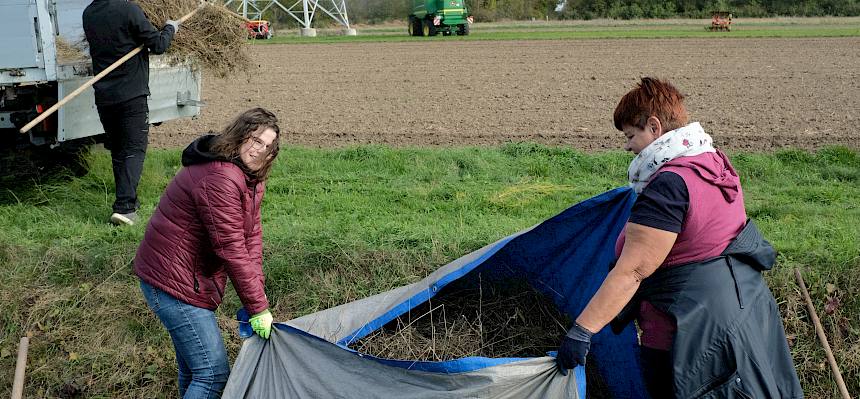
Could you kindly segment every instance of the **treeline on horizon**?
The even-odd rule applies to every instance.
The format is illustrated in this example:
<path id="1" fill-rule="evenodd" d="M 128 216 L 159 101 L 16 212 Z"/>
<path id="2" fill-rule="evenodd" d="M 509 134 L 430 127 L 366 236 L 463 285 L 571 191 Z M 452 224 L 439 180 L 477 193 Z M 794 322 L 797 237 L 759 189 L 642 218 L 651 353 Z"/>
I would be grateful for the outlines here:
<path id="1" fill-rule="evenodd" d="M 758 17 L 790 16 L 807 17 L 834 16 L 860 16 L 860 0 L 814 0 L 792 1 L 787 0 L 739 1 L 708 1 L 686 0 L 665 1 L 657 0 L 624 1 L 612 0 L 568 0 L 558 18 L 565 19 L 593 19 L 600 18 L 623 19 L 654 18 L 710 18 L 713 11 L 730 11 L 734 16 L 751 18 Z M 485 0 L 475 0 L 480 2 Z"/>
<path id="2" fill-rule="evenodd" d="M 723 10 L 731 12 L 736 17 L 763 17 L 786 16 L 811 17 L 828 16 L 860 16 L 860 0 L 757 0 L 747 1 L 713 0 L 567 0 L 559 12 L 555 12 L 560 0 L 466 0 L 467 7 L 477 22 L 491 22 L 503 20 L 522 20 L 539 19 L 562 20 L 584 20 L 604 18 L 612 19 L 669 18 L 710 18 L 713 11 Z M 346 0 L 346 6 L 350 22 L 354 24 L 373 24 L 406 19 L 412 8 L 412 0 Z M 272 15 L 272 19 L 286 23 L 292 19 L 283 12 Z"/>

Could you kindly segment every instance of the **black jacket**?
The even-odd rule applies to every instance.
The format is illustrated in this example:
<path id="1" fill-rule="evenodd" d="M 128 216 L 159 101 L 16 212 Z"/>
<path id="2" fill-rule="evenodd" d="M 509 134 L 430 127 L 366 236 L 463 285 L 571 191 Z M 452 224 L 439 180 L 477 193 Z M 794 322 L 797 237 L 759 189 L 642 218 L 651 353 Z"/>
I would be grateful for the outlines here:
<path id="1" fill-rule="evenodd" d="M 679 398 L 802 398 L 803 394 L 787 343 L 779 311 L 761 272 L 772 268 L 776 257 L 776 251 L 763 237 L 753 222 L 749 220 L 743 230 L 720 256 L 705 261 L 659 270 L 643 281 L 633 300 L 612 323 L 613 330 L 617 330 L 634 318 L 640 302 L 646 300 L 675 319 L 677 326 L 672 352 L 675 396 Z"/>
<path id="2" fill-rule="evenodd" d="M 154 54 L 162 54 L 167 50 L 175 32 L 173 27 L 168 25 L 160 32 L 148 20 L 139 6 L 126 0 L 94 0 L 83 12 L 83 26 L 89 46 L 95 75 L 99 73 L 142 43 L 145 49 L 94 84 L 96 105 L 111 105 L 123 102 L 140 96 L 149 95 L 149 62 L 148 55 L 150 51 Z"/>

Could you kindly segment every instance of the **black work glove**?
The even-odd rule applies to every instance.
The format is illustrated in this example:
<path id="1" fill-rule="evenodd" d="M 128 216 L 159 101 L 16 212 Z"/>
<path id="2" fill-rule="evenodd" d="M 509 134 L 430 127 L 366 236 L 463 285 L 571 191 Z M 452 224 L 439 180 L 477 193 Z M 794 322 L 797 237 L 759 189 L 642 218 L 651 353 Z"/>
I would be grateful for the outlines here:
<path id="1" fill-rule="evenodd" d="M 589 331 L 575 322 L 564 338 L 558 350 L 556 361 L 558 368 L 562 375 L 568 375 L 568 370 L 580 365 L 585 365 L 586 361 L 586 356 L 589 350 L 593 333 Z"/>

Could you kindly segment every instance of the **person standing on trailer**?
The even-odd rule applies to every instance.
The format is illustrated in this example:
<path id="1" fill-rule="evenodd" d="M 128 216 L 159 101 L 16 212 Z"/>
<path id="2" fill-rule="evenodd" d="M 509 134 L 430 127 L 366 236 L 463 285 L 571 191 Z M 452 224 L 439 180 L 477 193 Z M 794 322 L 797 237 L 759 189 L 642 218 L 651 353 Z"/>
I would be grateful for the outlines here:
<path id="1" fill-rule="evenodd" d="M 92 60 L 94 74 L 98 74 L 138 46 L 143 45 L 143 50 L 94 84 L 95 100 L 100 120 L 107 135 L 105 146 L 111 153 L 116 195 L 109 221 L 115 225 L 132 225 L 138 220 L 137 209 L 141 206 L 136 193 L 143 166 L 148 140 L 149 125 L 147 97 L 149 93 L 149 53 L 162 54 L 168 49 L 173 37 L 180 27 L 177 21 L 168 20 L 162 30 L 155 29 L 137 4 L 124 0 L 94 0 L 83 12 L 82 21 Z"/>

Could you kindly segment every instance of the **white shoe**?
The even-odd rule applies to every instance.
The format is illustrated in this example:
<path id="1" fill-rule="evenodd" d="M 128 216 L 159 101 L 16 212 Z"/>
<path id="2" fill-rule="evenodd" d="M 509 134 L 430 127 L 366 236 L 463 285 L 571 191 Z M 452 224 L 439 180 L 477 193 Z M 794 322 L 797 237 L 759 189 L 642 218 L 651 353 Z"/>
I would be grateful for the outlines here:
<path id="1" fill-rule="evenodd" d="M 110 222 L 115 225 L 120 226 L 133 226 L 137 222 L 138 218 L 136 212 L 126 213 L 128 214 L 113 213 L 110 217 Z"/>

